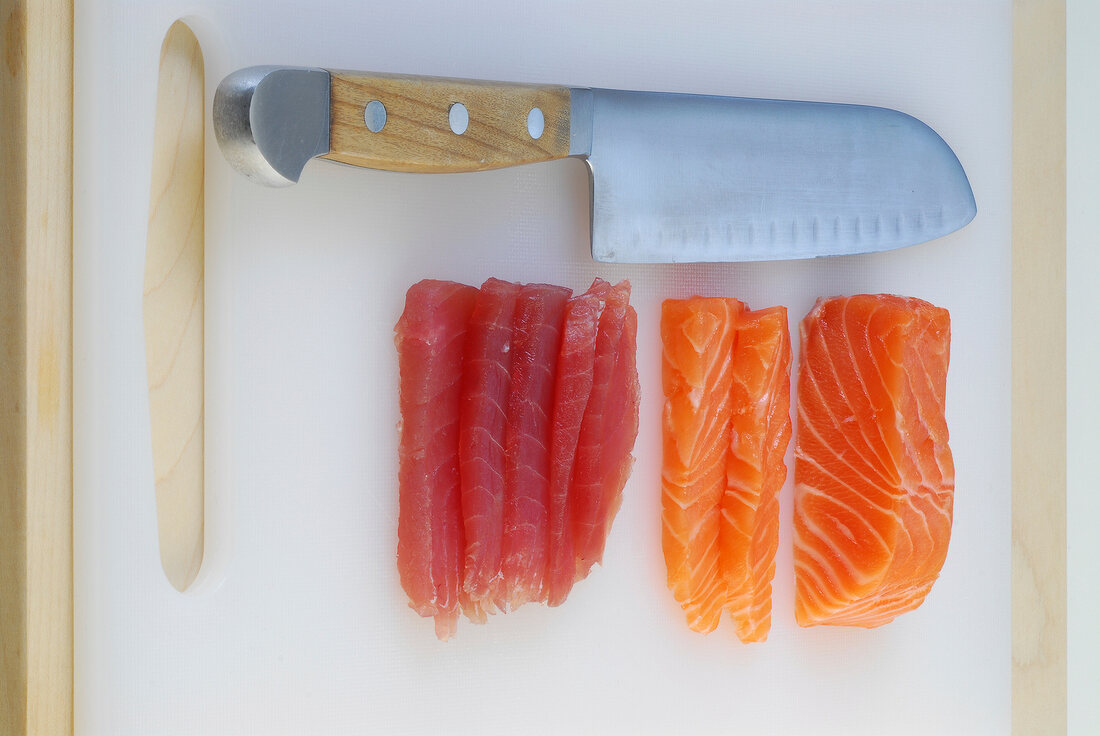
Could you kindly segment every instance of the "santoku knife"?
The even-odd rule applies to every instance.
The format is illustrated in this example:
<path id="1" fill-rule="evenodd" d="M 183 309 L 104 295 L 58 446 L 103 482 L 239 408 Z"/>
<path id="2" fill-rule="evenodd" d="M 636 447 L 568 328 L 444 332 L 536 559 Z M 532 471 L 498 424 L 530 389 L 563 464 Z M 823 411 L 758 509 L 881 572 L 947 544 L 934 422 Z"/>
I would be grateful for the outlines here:
<path id="1" fill-rule="evenodd" d="M 273 66 L 242 68 L 222 80 L 213 101 L 214 130 L 228 162 L 256 182 L 278 186 L 296 183 L 306 162 L 317 156 L 357 166 L 406 172 L 469 172 L 570 157 L 584 158 L 591 173 L 593 258 L 609 262 L 709 262 L 790 259 L 880 251 L 927 241 L 963 227 L 975 216 L 976 206 L 968 178 L 951 148 L 926 124 L 902 112 L 870 106 L 516 84 Z"/>

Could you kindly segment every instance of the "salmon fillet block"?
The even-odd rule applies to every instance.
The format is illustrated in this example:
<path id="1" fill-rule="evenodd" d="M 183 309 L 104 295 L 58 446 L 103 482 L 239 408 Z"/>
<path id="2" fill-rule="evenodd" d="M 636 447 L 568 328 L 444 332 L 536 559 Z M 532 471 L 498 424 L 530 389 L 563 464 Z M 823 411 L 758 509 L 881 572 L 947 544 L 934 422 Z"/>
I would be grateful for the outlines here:
<path id="1" fill-rule="evenodd" d="M 951 533 L 954 484 L 954 469 L 945 416 L 945 391 L 950 349 L 949 312 L 919 299 L 889 295 L 860 295 L 820 300 L 801 324 L 802 353 L 798 381 L 798 424 L 795 455 L 794 558 L 796 581 L 796 621 L 802 626 L 826 624 L 875 628 L 921 605 L 944 564 Z"/>

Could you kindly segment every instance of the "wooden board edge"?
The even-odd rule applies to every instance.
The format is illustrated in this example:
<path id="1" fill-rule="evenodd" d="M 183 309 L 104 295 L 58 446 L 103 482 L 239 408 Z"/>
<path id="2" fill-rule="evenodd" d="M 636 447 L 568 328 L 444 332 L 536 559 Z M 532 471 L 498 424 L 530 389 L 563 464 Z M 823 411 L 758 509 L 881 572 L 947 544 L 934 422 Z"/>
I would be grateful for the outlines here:
<path id="1" fill-rule="evenodd" d="M 0 88 L 5 177 L 0 177 L 0 333 L 0 458 L 4 459 L 0 480 L 0 555 L 5 561 L 0 578 L 0 675 L 0 725 L 4 733 L 72 733 L 71 229 L 72 163 L 72 2 L 61 0 L 29 4 L 0 0 L 0 56 L 6 63 Z M 1014 734 L 1066 732 L 1065 478 L 1065 0 L 1014 0 L 1013 71 L 1013 443 L 1012 717 Z M 31 129 L 47 135 L 27 137 Z"/>
<path id="2" fill-rule="evenodd" d="M 1012 725 L 1013 734 L 1055 734 L 1067 731 L 1066 573 L 1066 343 L 1065 319 L 1066 189 L 1066 51 L 1065 0 L 1013 0 L 1012 281 Z"/>
<path id="3" fill-rule="evenodd" d="M 0 104 L 4 176 L 0 177 L 0 421 L 0 555 L 0 680 L 0 732 L 7 734 L 72 734 L 73 728 L 72 385 L 72 189 L 73 0 L 0 0 Z"/>

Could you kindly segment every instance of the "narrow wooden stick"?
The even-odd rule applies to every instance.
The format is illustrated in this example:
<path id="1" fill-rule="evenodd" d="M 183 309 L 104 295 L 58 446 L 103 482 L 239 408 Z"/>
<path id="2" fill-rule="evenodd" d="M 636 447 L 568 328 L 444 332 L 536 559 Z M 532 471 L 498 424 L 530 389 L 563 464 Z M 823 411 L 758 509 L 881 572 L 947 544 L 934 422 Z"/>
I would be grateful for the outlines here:
<path id="1" fill-rule="evenodd" d="M 154 149 L 143 302 L 157 514 L 161 562 L 171 584 L 182 592 L 194 581 L 203 558 L 204 532 L 204 410 L 203 333 L 204 303 L 204 70 L 201 50 L 189 27 L 178 21 L 169 30 L 162 45 L 154 138 Z"/>

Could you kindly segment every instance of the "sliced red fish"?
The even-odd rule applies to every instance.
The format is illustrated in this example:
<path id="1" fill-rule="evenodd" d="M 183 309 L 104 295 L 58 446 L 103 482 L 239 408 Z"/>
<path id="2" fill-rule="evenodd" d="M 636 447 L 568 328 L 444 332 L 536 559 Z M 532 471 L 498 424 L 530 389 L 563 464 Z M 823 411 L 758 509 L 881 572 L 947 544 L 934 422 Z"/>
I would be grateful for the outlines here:
<path id="1" fill-rule="evenodd" d="M 556 368 L 560 347 L 563 316 L 571 290 L 552 285 L 532 284 L 522 287 L 517 299 L 513 325 L 511 392 L 507 408 L 507 426 L 505 434 L 505 495 L 502 552 L 502 572 L 509 607 L 513 609 L 529 601 L 540 600 L 549 556 L 549 496 L 551 408 L 553 404 Z"/>
<path id="2" fill-rule="evenodd" d="M 464 589 L 472 604 L 467 608 L 475 620 L 483 620 L 486 603 L 491 611 L 503 602 L 501 551 L 503 528 L 506 407 L 508 406 L 511 384 L 513 320 L 520 286 L 491 278 L 482 285 L 470 318 L 463 366 L 459 454 L 466 547 Z"/>
<path id="3" fill-rule="evenodd" d="M 597 278 L 586 293 L 572 297 L 566 305 L 562 331 L 561 349 L 558 358 L 552 417 L 551 441 L 549 539 L 549 560 L 545 587 L 549 605 L 558 606 L 564 601 L 573 585 L 576 571 L 576 563 L 573 527 L 573 495 L 571 491 L 577 447 L 583 418 L 592 391 L 598 326 L 611 285 Z"/>
<path id="4" fill-rule="evenodd" d="M 733 370 L 730 397 L 732 408 L 726 486 L 721 505 L 720 559 L 728 595 L 726 606 L 735 624 L 738 637 L 745 642 L 766 640 L 771 624 L 771 586 L 775 570 L 775 555 L 778 545 L 779 509 L 778 494 L 785 480 L 787 471 L 784 458 L 792 430 L 790 414 L 790 376 L 791 348 L 786 307 L 779 307 L 743 312 L 738 319 L 735 344 L 732 356 Z"/>
<path id="5" fill-rule="evenodd" d="M 415 284 L 407 291 L 405 309 L 396 326 L 395 342 L 399 358 L 401 423 L 399 483 L 399 518 L 397 560 L 401 582 L 413 609 L 422 616 L 435 616 L 437 637 L 444 640 L 454 633 L 457 621 L 465 544 L 462 518 L 459 467 L 459 411 L 463 355 L 467 324 L 478 290 L 453 282 L 426 280 Z"/>
<path id="6" fill-rule="evenodd" d="M 585 411 L 578 440 L 572 488 L 574 534 L 576 549 L 576 579 L 581 580 L 588 575 L 593 565 L 602 561 L 607 535 L 621 500 L 621 493 L 633 463 L 631 452 L 637 435 L 639 395 L 636 365 L 636 313 L 629 303 L 630 283 L 624 280 L 610 289 L 599 322 L 596 338 L 592 388 Z"/>
<path id="7" fill-rule="evenodd" d="M 666 563 L 668 587 L 685 612 L 689 627 L 701 633 L 715 630 L 727 600 L 725 579 L 720 566 L 719 541 L 722 499 L 725 494 L 732 411 L 731 390 L 733 380 L 732 355 L 738 318 L 744 307 L 735 299 L 695 297 L 681 300 L 665 300 L 662 305 L 661 334 L 663 349 L 662 383 L 666 400 L 662 417 L 663 445 L 662 501 L 662 545 Z"/>
<path id="8" fill-rule="evenodd" d="M 622 503 L 622 492 L 633 467 L 634 458 L 631 453 L 638 434 L 640 394 L 636 360 L 637 350 L 637 313 L 629 304 L 630 284 L 625 281 L 614 287 L 608 303 L 614 303 L 617 299 L 624 307 L 623 325 L 620 334 L 610 378 L 606 404 L 603 413 L 604 424 L 603 443 L 600 454 L 601 500 L 594 526 L 593 544 L 587 552 L 587 558 L 601 563 L 611 527 Z"/>
<path id="9" fill-rule="evenodd" d="M 952 521 L 954 469 L 944 412 L 946 380 L 950 349 L 949 312 L 918 299 L 888 295 L 861 295 L 820 300 L 802 323 L 794 502 L 794 557 L 796 577 L 796 619 L 801 626 L 824 624 L 876 627 L 921 604 L 937 578 L 947 553 Z"/>

